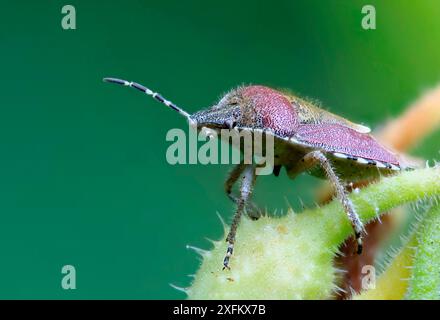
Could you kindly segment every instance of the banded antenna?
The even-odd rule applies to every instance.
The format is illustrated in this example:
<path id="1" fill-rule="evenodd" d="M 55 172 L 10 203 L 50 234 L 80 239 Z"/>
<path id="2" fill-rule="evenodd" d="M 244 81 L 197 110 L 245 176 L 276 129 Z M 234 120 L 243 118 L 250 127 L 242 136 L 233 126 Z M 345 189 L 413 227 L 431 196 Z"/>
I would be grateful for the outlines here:
<path id="1" fill-rule="evenodd" d="M 106 82 L 113 83 L 125 86 L 131 87 L 140 91 L 152 97 L 163 104 L 179 113 L 189 120 L 190 116 L 191 115 L 170 101 L 162 97 L 159 93 L 155 92 L 154 92 L 148 88 L 140 84 L 116 78 L 104 78 L 103 81 Z"/>

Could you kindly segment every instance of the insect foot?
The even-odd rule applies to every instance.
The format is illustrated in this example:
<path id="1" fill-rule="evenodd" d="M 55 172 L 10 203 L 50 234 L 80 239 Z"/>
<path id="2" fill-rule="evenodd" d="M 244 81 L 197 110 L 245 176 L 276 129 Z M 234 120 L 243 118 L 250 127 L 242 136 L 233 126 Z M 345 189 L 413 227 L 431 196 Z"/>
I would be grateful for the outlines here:
<path id="1" fill-rule="evenodd" d="M 364 226 L 361 221 L 352 202 L 348 197 L 346 192 L 343 188 L 337 191 L 337 197 L 341 202 L 345 212 L 351 224 L 353 230 L 357 248 L 355 254 L 361 255 L 363 251 L 363 236 L 366 232 Z"/>
<path id="2" fill-rule="evenodd" d="M 223 262 L 223 270 L 227 269 L 230 270 L 229 263 L 230 257 L 232 256 L 233 250 L 233 243 L 232 243 L 228 241 L 228 246 L 226 255 Z"/>

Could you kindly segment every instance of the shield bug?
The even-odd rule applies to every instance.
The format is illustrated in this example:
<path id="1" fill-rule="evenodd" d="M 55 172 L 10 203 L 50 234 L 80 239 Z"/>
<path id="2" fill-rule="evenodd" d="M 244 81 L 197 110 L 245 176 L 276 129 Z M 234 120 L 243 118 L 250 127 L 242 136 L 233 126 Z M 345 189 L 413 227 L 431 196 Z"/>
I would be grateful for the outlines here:
<path id="1" fill-rule="evenodd" d="M 227 129 L 244 130 L 253 133 L 258 131 L 275 136 L 273 174 L 278 176 L 283 166 L 289 177 L 294 179 L 299 173 L 307 172 L 315 176 L 329 180 L 334 188 L 336 196 L 339 200 L 352 226 L 358 247 L 357 254 L 362 253 L 362 238 L 364 228 L 353 204 L 349 198 L 343 183 L 375 178 L 412 167 L 397 154 L 384 147 L 369 134 L 370 129 L 362 125 L 356 124 L 322 109 L 309 102 L 292 95 L 263 86 L 254 85 L 240 87 L 229 92 L 215 105 L 205 110 L 190 114 L 146 87 L 137 83 L 114 78 L 105 78 L 104 81 L 132 87 L 150 96 L 184 116 L 191 124 L 195 124 L 198 129 L 207 128 L 215 130 Z M 236 203 L 236 211 L 226 240 L 228 244 L 226 255 L 223 262 L 224 268 L 229 268 L 230 258 L 233 252 L 237 228 L 244 211 L 249 202 L 256 179 L 255 164 L 242 164 L 237 165 L 231 172 L 225 183 L 226 194 Z M 238 197 L 232 194 L 233 187 L 241 176 L 242 180 Z"/>

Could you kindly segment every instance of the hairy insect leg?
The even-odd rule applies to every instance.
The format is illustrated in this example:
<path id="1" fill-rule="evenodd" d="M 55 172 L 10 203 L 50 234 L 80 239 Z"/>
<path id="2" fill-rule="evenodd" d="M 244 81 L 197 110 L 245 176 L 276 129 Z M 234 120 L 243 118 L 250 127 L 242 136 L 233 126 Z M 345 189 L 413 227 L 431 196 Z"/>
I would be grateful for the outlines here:
<path id="1" fill-rule="evenodd" d="M 245 170 L 246 166 L 244 163 L 239 163 L 241 164 L 236 165 L 230 173 L 226 181 L 225 182 L 224 186 L 226 194 L 229 196 L 231 195 L 232 189 L 234 185 L 239 178 L 243 172 Z"/>
<path id="2" fill-rule="evenodd" d="M 332 167 L 330 162 L 322 152 L 318 151 L 312 151 L 304 156 L 294 167 L 289 168 L 288 175 L 293 178 L 297 173 L 303 172 L 317 165 L 321 166 L 330 182 L 334 186 L 335 190 L 336 196 L 340 201 L 349 219 L 353 229 L 357 243 L 357 254 L 361 254 L 363 249 L 362 244 L 362 234 L 365 230 L 363 225 L 351 201 L 348 197 L 345 188 L 339 179 Z"/>
<path id="3" fill-rule="evenodd" d="M 228 197 L 237 205 L 240 199 L 239 196 L 232 194 L 232 189 L 235 184 L 239 178 L 243 173 L 247 165 L 242 163 L 237 165 L 236 165 L 229 175 L 224 185 L 225 191 Z M 252 202 L 246 202 L 246 213 L 251 219 L 256 220 L 262 215 L 262 211 Z"/>
<path id="4" fill-rule="evenodd" d="M 242 182 L 240 188 L 240 196 L 237 202 L 237 206 L 235 214 L 228 234 L 226 238 L 227 244 L 228 242 L 227 252 L 223 262 L 224 268 L 229 269 L 229 264 L 230 258 L 233 252 L 236 234 L 237 229 L 240 222 L 241 217 L 247 203 L 252 193 L 255 182 L 256 181 L 255 168 L 253 165 L 246 165 L 243 171 L 243 175 Z"/>

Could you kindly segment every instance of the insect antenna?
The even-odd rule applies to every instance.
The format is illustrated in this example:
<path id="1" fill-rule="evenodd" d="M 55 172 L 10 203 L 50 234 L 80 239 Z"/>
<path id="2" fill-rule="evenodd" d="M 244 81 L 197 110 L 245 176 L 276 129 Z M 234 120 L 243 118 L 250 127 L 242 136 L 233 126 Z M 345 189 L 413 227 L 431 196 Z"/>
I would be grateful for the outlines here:
<path id="1" fill-rule="evenodd" d="M 152 97 L 156 100 L 160 102 L 170 108 L 176 111 L 183 116 L 189 120 L 190 114 L 185 111 L 171 102 L 172 101 L 167 100 L 158 93 L 153 91 L 146 87 L 138 83 L 134 82 L 127 81 L 122 79 L 108 77 L 103 79 L 104 82 L 113 83 L 134 88 Z"/>

